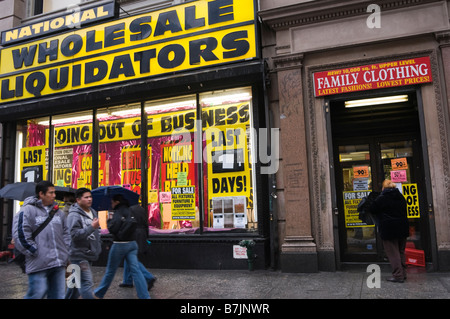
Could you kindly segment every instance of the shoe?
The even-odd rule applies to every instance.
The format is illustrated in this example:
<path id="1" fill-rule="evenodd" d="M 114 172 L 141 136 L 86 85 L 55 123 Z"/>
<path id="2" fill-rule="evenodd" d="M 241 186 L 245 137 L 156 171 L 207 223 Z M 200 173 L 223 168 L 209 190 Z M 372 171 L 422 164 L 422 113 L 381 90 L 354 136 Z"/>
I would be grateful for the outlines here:
<path id="1" fill-rule="evenodd" d="M 128 284 L 123 283 L 119 284 L 119 287 L 129 288 L 133 288 L 135 286 L 132 284 Z"/>
<path id="2" fill-rule="evenodd" d="M 399 283 L 403 283 L 404 281 L 404 279 L 394 278 L 396 277 L 390 277 L 392 278 L 388 278 L 387 281 L 392 282 Z"/>
<path id="3" fill-rule="evenodd" d="M 148 291 L 152 288 L 157 279 L 156 278 L 155 276 L 154 278 L 150 279 L 147 283 L 148 287 Z"/>

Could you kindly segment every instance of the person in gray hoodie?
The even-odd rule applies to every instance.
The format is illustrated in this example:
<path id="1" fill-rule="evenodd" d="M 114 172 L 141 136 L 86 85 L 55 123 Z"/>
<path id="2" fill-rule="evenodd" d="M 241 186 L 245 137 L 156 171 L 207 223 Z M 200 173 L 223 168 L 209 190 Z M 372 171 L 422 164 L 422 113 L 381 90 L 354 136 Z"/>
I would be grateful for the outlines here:
<path id="1" fill-rule="evenodd" d="M 94 299 L 93 292 L 93 278 L 91 270 L 91 263 L 97 260 L 101 252 L 101 243 L 99 227 L 98 213 L 91 207 L 92 203 L 92 195 L 90 190 L 86 188 L 80 188 L 75 192 L 76 203 L 71 206 L 67 218 L 67 222 L 71 238 L 70 253 L 71 268 L 75 270 L 75 274 L 74 278 L 68 278 L 68 289 L 66 295 L 66 299 L 77 299 L 80 295 L 84 299 Z"/>
<path id="2" fill-rule="evenodd" d="M 49 224 L 33 239 L 32 233 L 47 219 L 51 210 L 56 204 L 54 200 L 56 196 L 54 186 L 51 182 L 43 181 L 36 184 L 36 196 L 32 196 L 25 199 L 19 213 L 14 216 L 13 227 L 12 231 L 15 245 L 15 248 L 25 255 L 26 260 L 25 271 L 28 276 L 28 289 L 25 299 L 40 299 L 46 296 L 50 299 L 63 299 L 65 291 L 65 279 L 66 265 L 68 261 L 70 240 L 69 232 L 65 222 L 64 213 L 58 209 L 55 213 Z"/>

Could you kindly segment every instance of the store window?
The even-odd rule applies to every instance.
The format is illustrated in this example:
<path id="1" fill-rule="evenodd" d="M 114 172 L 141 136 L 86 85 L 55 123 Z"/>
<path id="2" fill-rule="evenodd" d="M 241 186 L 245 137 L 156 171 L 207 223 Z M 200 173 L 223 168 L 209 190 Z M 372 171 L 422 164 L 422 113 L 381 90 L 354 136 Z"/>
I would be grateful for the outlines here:
<path id="1" fill-rule="evenodd" d="M 141 182 L 140 141 L 141 103 L 135 103 L 102 109 L 97 110 L 97 118 L 99 122 L 99 132 L 98 130 L 99 142 L 98 156 L 99 160 L 98 186 L 121 185 L 140 194 Z"/>
<path id="2" fill-rule="evenodd" d="M 93 127 L 92 123 L 93 115 L 93 111 L 86 111 L 60 115 L 52 116 L 52 123 L 54 140 L 53 159 L 53 182 L 55 186 L 78 188 L 83 187 L 92 188 L 92 137 Z"/>
<path id="3" fill-rule="evenodd" d="M 169 99 L 145 102 L 145 111 L 148 117 L 147 139 L 149 152 L 153 155 L 148 169 L 149 175 L 149 223 L 154 233 L 171 233 L 175 232 L 196 233 L 216 232 L 226 230 L 245 231 L 258 229 L 253 188 L 255 176 L 251 161 L 252 157 L 252 101 L 251 88 L 207 92 L 198 96 L 201 116 L 197 115 L 196 95 Z M 201 125 L 202 133 L 197 132 Z"/>
<path id="4" fill-rule="evenodd" d="M 33 169 L 37 172 L 34 181 L 51 178 L 56 186 L 77 188 L 85 187 L 90 189 L 101 186 L 120 185 L 141 195 L 141 203 L 147 205 L 151 234 L 186 233 L 199 234 L 222 231 L 252 232 L 257 230 L 256 195 L 254 191 L 255 173 L 252 162 L 253 150 L 252 88 L 238 88 L 120 105 L 97 109 L 95 113 L 98 126 L 93 125 L 94 111 L 92 110 L 30 120 L 20 127 L 22 141 L 18 149 L 42 152 L 41 162 L 32 164 L 27 160 L 26 172 L 22 166 L 19 171 L 25 174 Z M 98 157 L 98 172 L 92 163 Z M 48 175 L 49 162 L 53 173 Z"/>
<path id="5" fill-rule="evenodd" d="M 145 102 L 145 112 L 147 116 L 147 135 L 148 153 L 152 155 L 148 165 L 148 195 L 149 225 L 154 231 L 163 230 L 167 232 L 198 232 L 200 224 L 199 207 L 200 195 L 199 172 L 194 150 L 197 126 L 196 94 L 182 97 Z"/>
<path id="6" fill-rule="evenodd" d="M 92 188 L 92 122 L 93 116 L 92 111 L 87 111 L 54 116 L 52 118 L 53 133 L 54 139 L 53 162 L 53 183 L 57 186 L 77 188 L 84 187 Z"/>
<path id="7" fill-rule="evenodd" d="M 205 195 L 205 226 L 211 229 L 238 229 L 257 230 L 256 200 L 254 191 L 255 179 L 255 173 L 252 164 L 252 147 L 253 143 L 252 96 L 250 88 L 208 92 L 200 95 L 200 102 L 202 113 L 204 155 L 205 161 L 203 167 L 204 171 Z"/>
<path id="8" fill-rule="evenodd" d="M 25 182 L 39 182 L 48 178 L 48 159 L 49 141 L 48 137 L 49 119 L 48 117 L 32 119 L 17 125 L 17 149 L 18 167 L 16 167 L 17 176 L 16 177 L 16 181 Z"/>

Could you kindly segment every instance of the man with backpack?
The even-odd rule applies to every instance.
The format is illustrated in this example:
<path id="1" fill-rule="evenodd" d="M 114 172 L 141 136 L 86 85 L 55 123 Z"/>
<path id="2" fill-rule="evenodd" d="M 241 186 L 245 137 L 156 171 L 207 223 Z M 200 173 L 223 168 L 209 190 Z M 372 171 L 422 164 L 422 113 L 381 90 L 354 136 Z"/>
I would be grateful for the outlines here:
<path id="1" fill-rule="evenodd" d="M 137 227 L 137 224 L 130 210 L 128 202 L 121 194 L 113 195 L 111 203 L 114 210 L 114 214 L 112 218 L 108 220 L 107 225 L 109 231 L 113 236 L 113 244 L 110 249 L 105 273 L 100 284 L 94 291 L 95 297 L 99 298 L 103 298 L 109 287 L 122 260 L 125 259 L 129 267 L 135 285 L 138 298 L 143 299 L 151 299 L 148 292 L 146 280 L 140 270 L 137 256 L 138 250 L 138 246 L 134 238 L 134 233 Z"/>
<path id="2" fill-rule="evenodd" d="M 135 232 L 134 237 L 138 245 L 138 256 L 139 266 L 141 271 L 143 275 L 146 280 L 148 287 L 148 291 L 152 288 L 156 280 L 152 273 L 149 272 L 144 265 L 143 262 L 149 250 L 149 242 L 147 241 L 149 229 L 148 228 L 148 217 L 146 212 L 144 208 L 140 205 L 134 205 L 129 208 L 137 222 L 137 228 Z M 133 288 L 133 281 L 131 276 L 130 269 L 125 260 L 124 264 L 123 281 L 119 286 L 122 287 Z"/>
<path id="3" fill-rule="evenodd" d="M 54 200 L 56 196 L 54 185 L 48 181 L 41 181 L 36 186 L 36 196 L 32 196 L 25 199 L 20 211 L 14 218 L 13 227 L 13 236 L 16 250 L 25 255 L 25 271 L 28 276 L 28 289 L 25 299 L 41 299 L 46 296 L 50 299 L 64 299 L 65 289 L 66 283 L 65 279 L 66 267 L 69 255 L 70 235 L 65 223 L 65 215 L 57 206 Z M 37 235 L 35 231 L 40 230 Z"/>

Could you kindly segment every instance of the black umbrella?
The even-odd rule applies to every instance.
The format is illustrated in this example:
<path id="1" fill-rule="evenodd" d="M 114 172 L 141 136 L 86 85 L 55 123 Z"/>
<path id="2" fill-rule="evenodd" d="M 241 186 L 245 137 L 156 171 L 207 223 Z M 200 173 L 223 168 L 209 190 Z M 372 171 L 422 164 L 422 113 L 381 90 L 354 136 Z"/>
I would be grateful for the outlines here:
<path id="1" fill-rule="evenodd" d="M 64 196 L 72 194 L 75 194 L 76 190 L 76 189 L 69 187 L 55 186 L 56 199 L 62 201 L 64 200 Z"/>
<path id="2" fill-rule="evenodd" d="M 8 199 L 10 199 L 22 201 L 26 198 L 35 195 L 35 192 L 36 184 L 31 182 L 19 182 L 15 183 L 9 184 L 0 189 L 0 197 Z"/>
<path id="3" fill-rule="evenodd" d="M 127 189 L 120 186 L 102 186 L 91 191 L 92 197 L 93 199 L 92 204 L 92 208 L 98 211 L 105 210 L 112 210 L 111 204 L 111 200 L 115 194 L 122 194 L 124 198 L 128 201 L 130 207 L 139 203 L 139 194 Z"/>
<path id="4" fill-rule="evenodd" d="M 30 196 L 35 196 L 36 183 L 32 182 L 18 182 L 16 183 L 8 184 L 0 190 L 0 197 L 3 198 L 17 200 L 22 201 L 26 198 Z M 63 201 L 65 195 L 70 193 L 75 194 L 76 190 L 72 188 L 68 187 L 55 186 L 56 199 Z"/>

